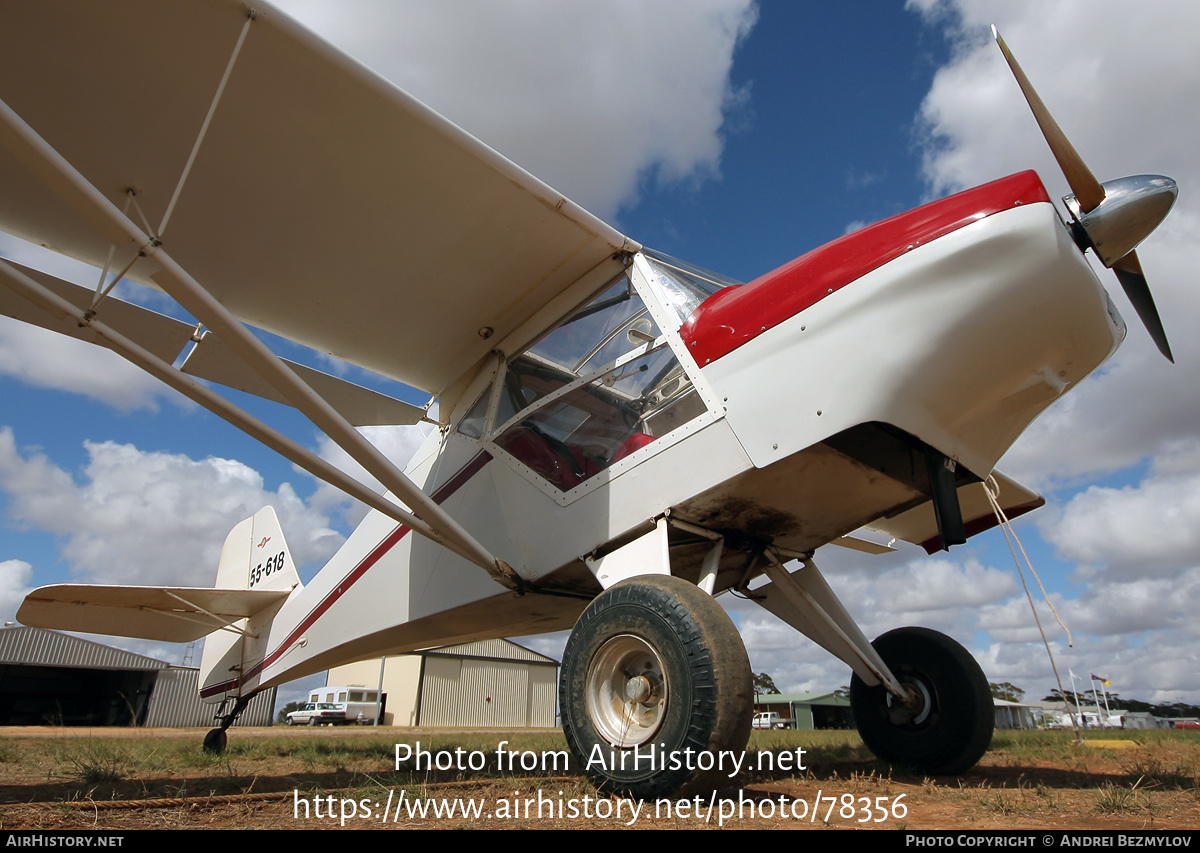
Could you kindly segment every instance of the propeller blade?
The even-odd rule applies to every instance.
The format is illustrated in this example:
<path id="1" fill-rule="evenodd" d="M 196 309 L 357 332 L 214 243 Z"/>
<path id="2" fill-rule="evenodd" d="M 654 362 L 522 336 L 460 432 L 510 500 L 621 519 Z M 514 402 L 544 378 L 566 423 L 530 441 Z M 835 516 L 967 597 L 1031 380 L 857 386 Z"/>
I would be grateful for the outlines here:
<path id="1" fill-rule="evenodd" d="M 1022 91 L 1047 142 L 1082 210 L 1085 214 L 1096 208 L 1105 198 L 1104 189 L 1067 138 L 1034 89 L 996 28 L 993 24 L 992 33 Z"/>
<path id="2" fill-rule="evenodd" d="M 1161 320 L 1135 251 L 1131 251 L 1112 266 L 1125 292 L 1148 332 L 1162 354 L 1174 364 L 1174 359 Z"/>

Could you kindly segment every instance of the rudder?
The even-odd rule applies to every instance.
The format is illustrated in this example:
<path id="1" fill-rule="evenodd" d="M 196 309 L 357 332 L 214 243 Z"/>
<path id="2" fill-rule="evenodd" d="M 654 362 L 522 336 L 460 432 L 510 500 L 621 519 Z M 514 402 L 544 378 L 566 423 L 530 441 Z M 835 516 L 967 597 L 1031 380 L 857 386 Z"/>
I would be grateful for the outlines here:
<path id="1" fill-rule="evenodd" d="M 219 588 L 295 592 L 303 587 L 273 507 L 266 506 L 234 527 L 223 544 L 215 585 Z M 200 666 L 200 693 L 204 701 L 213 703 L 253 692 L 257 686 L 272 620 L 286 602 L 281 601 L 231 626 L 236 630 L 223 630 L 212 633 L 206 638 Z"/>

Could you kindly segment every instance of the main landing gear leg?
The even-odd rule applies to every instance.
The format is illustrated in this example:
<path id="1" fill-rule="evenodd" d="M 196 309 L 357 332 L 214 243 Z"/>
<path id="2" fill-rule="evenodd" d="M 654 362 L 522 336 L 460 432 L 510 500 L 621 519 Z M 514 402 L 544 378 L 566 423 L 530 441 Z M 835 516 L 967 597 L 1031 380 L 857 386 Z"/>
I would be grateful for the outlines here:
<path id="1" fill-rule="evenodd" d="M 670 575 L 644 575 L 618 582 L 596 598 L 576 623 L 565 648 L 560 690 L 563 728 L 575 759 L 602 792 L 647 799 L 711 788 L 729 776 L 728 762 L 722 770 L 700 759 L 731 751 L 739 758 L 748 740 L 751 727 L 752 677 L 745 649 L 735 626 L 720 605 L 692 583 Z"/>
<path id="2" fill-rule="evenodd" d="M 969 652 L 951 638 L 930 629 L 911 627 L 888 632 L 870 644 L 838 600 L 810 558 L 803 557 L 804 567 L 790 574 L 777 560 L 766 571 L 772 583 L 755 590 L 756 601 L 849 665 L 853 671 L 850 690 L 851 707 L 861 739 L 879 759 L 931 774 L 959 774 L 976 764 L 989 746 L 994 727 L 994 708 L 986 677 Z"/>
<path id="3" fill-rule="evenodd" d="M 218 728 L 211 729 L 206 735 L 203 741 L 203 750 L 207 753 L 219 755 L 224 753 L 227 742 L 227 730 L 249 703 L 254 694 L 238 697 L 230 713 L 221 715 L 218 718 L 220 724 Z"/>

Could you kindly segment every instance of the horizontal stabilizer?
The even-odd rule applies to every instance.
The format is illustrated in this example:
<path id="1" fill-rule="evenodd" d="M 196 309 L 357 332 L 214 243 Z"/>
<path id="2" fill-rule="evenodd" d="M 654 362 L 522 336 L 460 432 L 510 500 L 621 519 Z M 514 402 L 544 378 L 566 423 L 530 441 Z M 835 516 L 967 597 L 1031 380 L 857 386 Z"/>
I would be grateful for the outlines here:
<path id="1" fill-rule="evenodd" d="M 290 590 L 139 587 L 110 585 L 60 584 L 38 588 L 27 595 L 17 614 L 18 620 L 26 626 L 130 637 L 169 642 L 191 642 L 238 621 L 288 597 Z"/>
<path id="2" fill-rule="evenodd" d="M 930 555 L 941 549 L 941 545 L 932 500 L 889 518 L 880 518 L 865 527 L 923 547 Z M 989 529 L 998 524 L 982 483 L 975 482 L 960 486 L 957 491 L 967 535 L 971 536 Z M 995 470 L 992 475 L 999 487 L 998 501 L 1008 518 L 1015 518 L 1044 505 L 1044 498 Z"/>

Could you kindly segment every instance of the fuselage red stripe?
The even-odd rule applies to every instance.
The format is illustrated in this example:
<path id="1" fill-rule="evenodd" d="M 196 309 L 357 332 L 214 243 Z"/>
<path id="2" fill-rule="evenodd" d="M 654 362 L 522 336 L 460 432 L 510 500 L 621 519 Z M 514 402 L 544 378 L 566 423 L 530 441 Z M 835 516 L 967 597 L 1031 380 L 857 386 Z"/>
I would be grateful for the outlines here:
<path id="1" fill-rule="evenodd" d="M 276 649 L 238 678 L 205 688 L 201 692 L 201 697 L 208 697 L 233 689 L 256 675 L 281 657 L 285 650 L 290 649 L 316 621 L 386 554 L 410 532 L 410 527 L 400 524 L 381 543 L 374 548 L 322 599 Z M 451 496 L 485 466 L 493 458 L 485 451 L 481 451 L 433 493 L 430 498 L 440 505 Z"/>
<path id="2" fill-rule="evenodd" d="M 680 328 L 680 334 L 701 367 L 724 356 L 866 275 L 912 250 L 994 214 L 1023 205 L 1050 200 L 1036 172 L 1026 171 L 935 201 L 858 230 L 818 248 L 746 284 L 727 287 L 717 291 L 698 306 Z"/>

